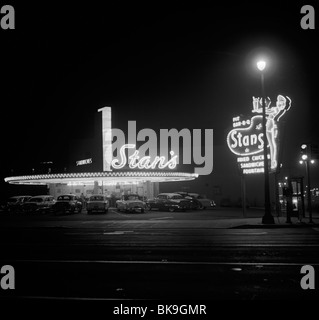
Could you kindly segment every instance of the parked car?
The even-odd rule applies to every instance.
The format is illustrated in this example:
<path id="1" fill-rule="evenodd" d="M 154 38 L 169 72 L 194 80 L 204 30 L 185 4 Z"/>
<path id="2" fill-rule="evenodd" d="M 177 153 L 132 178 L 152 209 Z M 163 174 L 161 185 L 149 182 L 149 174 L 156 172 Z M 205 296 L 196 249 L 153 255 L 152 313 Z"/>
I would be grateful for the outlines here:
<path id="1" fill-rule="evenodd" d="M 180 194 L 184 199 L 186 199 L 190 201 L 190 209 L 192 210 L 196 210 L 201 208 L 201 202 L 196 199 L 195 197 L 191 196 L 190 196 L 188 192 L 180 191 L 174 193 Z"/>
<path id="2" fill-rule="evenodd" d="M 22 211 L 22 207 L 25 202 L 32 198 L 32 196 L 28 195 L 20 195 L 18 196 L 14 196 L 10 197 L 6 203 L 6 210 L 9 212 L 20 212 Z"/>
<path id="3" fill-rule="evenodd" d="M 90 214 L 93 212 L 100 212 L 107 213 L 108 211 L 109 205 L 109 201 L 105 195 L 91 195 L 86 203 L 86 205 L 87 213 Z"/>
<path id="4" fill-rule="evenodd" d="M 39 195 L 37 196 L 31 197 L 30 199 L 23 204 L 22 208 L 23 212 L 46 212 L 50 210 L 56 201 L 53 196 L 47 195 Z"/>
<path id="5" fill-rule="evenodd" d="M 77 196 L 74 194 L 65 194 L 58 196 L 56 201 L 52 207 L 52 211 L 56 214 L 61 213 L 69 213 L 71 214 L 77 212 L 77 213 L 81 213 L 83 205 L 81 199 Z"/>
<path id="6" fill-rule="evenodd" d="M 136 194 L 132 194 L 128 195 L 123 195 L 121 199 L 116 201 L 116 207 L 118 211 L 133 212 L 139 211 L 143 213 L 147 207 L 146 202 L 142 201 L 140 197 Z"/>
<path id="7" fill-rule="evenodd" d="M 154 209 L 168 211 L 172 212 L 180 210 L 185 211 L 190 208 L 190 204 L 191 205 L 189 200 L 184 198 L 182 195 L 175 193 L 159 193 L 157 197 L 152 200 L 149 200 L 147 203 L 150 210 Z"/>
<path id="8" fill-rule="evenodd" d="M 188 197 L 189 196 L 196 200 L 200 203 L 199 208 L 199 209 L 203 210 L 203 209 L 216 207 L 216 205 L 215 201 L 205 197 L 206 196 L 201 195 L 197 193 L 188 193 Z"/>

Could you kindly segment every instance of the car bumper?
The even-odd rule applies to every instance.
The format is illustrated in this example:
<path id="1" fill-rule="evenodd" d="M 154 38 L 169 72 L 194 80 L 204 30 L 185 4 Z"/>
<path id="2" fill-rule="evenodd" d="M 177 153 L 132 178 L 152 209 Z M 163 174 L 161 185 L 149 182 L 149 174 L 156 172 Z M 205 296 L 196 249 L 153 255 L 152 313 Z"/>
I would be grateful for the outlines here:
<path id="1" fill-rule="evenodd" d="M 48 211 L 52 208 L 44 206 L 43 207 L 41 206 L 26 206 L 28 207 L 24 207 L 23 210 L 25 212 L 37 212 Z"/>
<path id="2" fill-rule="evenodd" d="M 173 204 L 168 204 L 164 206 L 169 209 L 170 208 L 172 208 L 176 210 L 185 210 L 189 209 L 189 206 L 179 205 L 175 204 L 171 205 Z"/>
<path id="3" fill-rule="evenodd" d="M 130 211 L 140 211 L 145 210 L 145 207 L 141 206 L 131 206 L 127 207 L 127 210 Z"/>
<path id="4" fill-rule="evenodd" d="M 87 212 L 88 211 L 103 212 L 109 209 L 108 208 L 108 207 L 103 206 L 91 205 L 87 205 L 86 210 L 87 208 Z"/>
<path id="5" fill-rule="evenodd" d="M 73 207 L 69 205 L 57 205 L 59 206 L 54 206 L 53 209 L 53 211 L 58 212 L 65 212 L 74 210 L 74 207 Z"/>

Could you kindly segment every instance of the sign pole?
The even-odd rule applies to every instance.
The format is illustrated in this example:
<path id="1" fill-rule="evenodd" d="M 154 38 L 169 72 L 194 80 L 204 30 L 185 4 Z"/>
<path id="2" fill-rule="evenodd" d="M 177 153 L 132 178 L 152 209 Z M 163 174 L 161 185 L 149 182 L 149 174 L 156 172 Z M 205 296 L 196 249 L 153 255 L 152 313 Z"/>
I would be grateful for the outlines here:
<path id="1" fill-rule="evenodd" d="M 243 218 L 246 218 L 246 186 L 245 175 L 243 174 L 241 174 L 241 182 L 242 198 L 242 204 L 243 214 Z"/>
<path id="2" fill-rule="evenodd" d="M 279 195 L 278 177 L 278 173 L 277 171 L 274 173 L 275 177 L 275 197 L 276 205 L 275 203 L 276 209 L 276 213 L 277 217 L 281 216 L 281 211 Z"/>

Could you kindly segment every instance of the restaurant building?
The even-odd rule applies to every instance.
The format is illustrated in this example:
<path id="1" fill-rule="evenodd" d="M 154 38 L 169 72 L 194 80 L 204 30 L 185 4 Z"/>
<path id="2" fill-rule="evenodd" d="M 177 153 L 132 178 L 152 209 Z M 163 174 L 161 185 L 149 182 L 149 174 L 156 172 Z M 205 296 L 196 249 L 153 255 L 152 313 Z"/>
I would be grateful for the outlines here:
<path id="1" fill-rule="evenodd" d="M 97 111 L 102 111 L 102 135 L 100 131 L 99 137 L 70 142 L 68 172 L 56 173 L 51 173 L 50 167 L 46 173 L 5 177 L 7 183 L 19 185 L 47 185 L 50 195 L 57 197 L 62 194 L 72 193 L 81 196 L 89 197 L 92 194 L 104 194 L 111 198 L 119 199 L 123 194 L 137 194 L 142 197 L 149 199 L 154 198 L 159 192 L 159 183 L 178 181 L 189 181 L 197 178 L 198 174 L 194 173 L 177 171 L 176 158 L 171 152 L 171 159 L 167 159 L 163 156 L 159 155 L 154 159 L 149 155 L 138 157 L 138 150 L 131 144 L 124 144 L 114 158 L 114 148 L 112 142 L 111 107 L 105 107 Z M 129 157 L 130 152 L 135 158 L 133 159 Z"/>

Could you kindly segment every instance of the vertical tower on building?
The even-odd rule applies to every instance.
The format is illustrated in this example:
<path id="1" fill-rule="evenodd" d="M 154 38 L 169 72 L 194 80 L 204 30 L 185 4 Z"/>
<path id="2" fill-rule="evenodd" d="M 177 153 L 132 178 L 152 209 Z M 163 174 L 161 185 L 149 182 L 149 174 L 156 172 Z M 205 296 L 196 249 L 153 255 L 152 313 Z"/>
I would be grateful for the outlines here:
<path id="1" fill-rule="evenodd" d="M 112 157 L 112 136 L 111 111 L 111 107 L 104 107 L 100 109 L 97 110 L 102 112 L 102 134 L 103 156 L 103 171 L 112 171 L 111 167 Z"/>

